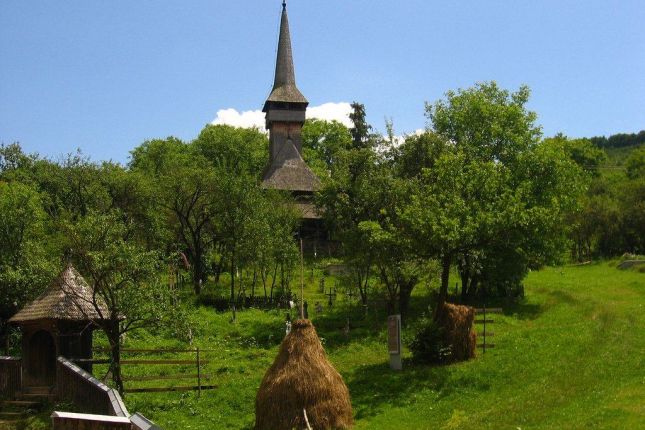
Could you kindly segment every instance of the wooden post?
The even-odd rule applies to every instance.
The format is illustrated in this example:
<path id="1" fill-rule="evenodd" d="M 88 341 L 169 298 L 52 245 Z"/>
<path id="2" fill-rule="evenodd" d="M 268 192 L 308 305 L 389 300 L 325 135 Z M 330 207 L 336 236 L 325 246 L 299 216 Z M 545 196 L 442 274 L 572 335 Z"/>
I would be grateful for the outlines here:
<path id="1" fill-rule="evenodd" d="M 484 303 L 483 309 L 484 313 L 483 311 L 484 318 L 482 319 L 484 320 L 483 325 L 483 352 L 485 355 L 486 349 L 486 306 Z"/>
<path id="2" fill-rule="evenodd" d="M 303 241 L 301 237 L 300 239 L 301 267 L 301 285 L 300 308 L 300 318 L 304 320 L 304 262 L 303 245 Z"/>
<path id="3" fill-rule="evenodd" d="M 200 356 L 200 352 L 199 348 L 196 348 L 196 359 L 197 369 L 198 389 L 198 395 L 200 398 L 201 394 L 201 388 L 202 384 L 201 383 Z"/>

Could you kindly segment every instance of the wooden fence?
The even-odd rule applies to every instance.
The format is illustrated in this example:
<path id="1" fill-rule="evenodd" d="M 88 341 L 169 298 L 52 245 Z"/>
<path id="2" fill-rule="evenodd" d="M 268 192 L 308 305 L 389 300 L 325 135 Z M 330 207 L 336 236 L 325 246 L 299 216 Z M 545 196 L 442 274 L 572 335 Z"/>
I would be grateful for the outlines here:
<path id="1" fill-rule="evenodd" d="M 22 366 L 20 358 L 12 357 L 0 357 L 0 398 L 13 399 L 16 393 L 21 390 L 21 380 Z"/>
<path id="2" fill-rule="evenodd" d="M 209 390 L 216 389 L 217 385 L 204 384 L 213 377 L 202 372 L 203 366 L 207 365 L 211 361 L 203 359 L 203 353 L 214 352 L 214 350 L 188 349 L 142 349 L 124 348 L 120 351 L 125 354 L 194 354 L 194 359 L 143 359 L 139 358 L 127 359 L 122 359 L 120 362 L 121 366 L 135 366 L 139 365 L 156 366 L 189 365 L 194 366 L 194 373 L 185 373 L 165 374 L 138 376 L 121 376 L 125 385 L 134 382 L 167 381 L 192 380 L 196 381 L 194 385 L 168 386 L 164 387 L 126 387 L 124 393 L 145 393 L 164 392 L 197 391 L 200 395 L 202 390 Z M 110 363 L 110 359 L 80 359 L 75 361 L 79 363 L 106 364 Z M 106 352 L 109 349 L 101 348 L 97 348 L 96 351 Z"/>
<path id="3" fill-rule="evenodd" d="M 482 343 L 477 344 L 477 347 L 482 348 L 483 353 L 485 353 L 487 348 L 494 348 L 495 344 L 487 341 L 487 338 L 494 337 L 494 332 L 487 330 L 487 325 L 493 324 L 495 320 L 487 319 L 487 316 L 491 314 L 499 314 L 503 313 L 502 308 L 486 308 L 485 306 L 482 308 L 475 308 L 475 319 L 474 324 L 483 324 L 483 330 L 481 333 L 477 333 L 477 336 L 482 338 Z M 478 319 L 479 315 L 482 317 Z"/>

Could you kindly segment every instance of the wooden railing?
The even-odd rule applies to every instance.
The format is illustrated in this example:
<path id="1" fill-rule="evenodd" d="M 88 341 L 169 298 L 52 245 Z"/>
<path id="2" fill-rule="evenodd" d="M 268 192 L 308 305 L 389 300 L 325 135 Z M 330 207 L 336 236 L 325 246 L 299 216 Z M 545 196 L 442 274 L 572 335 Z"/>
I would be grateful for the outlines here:
<path id="1" fill-rule="evenodd" d="M 16 393 L 21 390 L 21 380 L 22 366 L 20 358 L 12 357 L 0 357 L 0 398 L 13 399 Z"/>
<path id="2" fill-rule="evenodd" d="M 157 374 L 141 376 L 133 376 L 123 375 L 122 379 L 126 385 L 124 393 L 153 393 L 164 392 L 197 391 L 199 396 L 203 390 L 215 390 L 218 386 L 207 383 L 214 377 L 202 372 L 202 368 L 211 362 L 203 358 L 205 353 L 216 352 L 216 350 L 192 349 L 145 349 L 121 348 L 122 355 L 131 354 L 136 354 L 138 358 L 126 359 L 121 359 L 120 363 L 121 367 L 128 366 L 177 366 L 192 366 L 196 371 L 168 374 Z M 173 385 L 150 387 L 151 386 L 139 387 L 133 386 L 129 383 L 141 382 L 145 383 L 159 381 L 179 381 L 181 380 L 193 380 L 195 384 L 187 385 Z M 110 359 L 74 359 L 74 363 L 110 364 Z M 150 355 L 160 355 L 164 356 L 175 355 L 174 359 L 162 358 L 149 359 Z M 109 351 L 105 348 L 95 348 L 95 351 L 104 353 Z M 188 359 L 177 354 L 191 354 L 194 358 Z"/>
<path id="3" fill-rule="evenodd" d="M 82 369 L 63 357 L 59 357 L 57 363 L 57 394 L 60 399 L 71 401 L 80 408 L 89 413 L 115 416 L 120 417 L 130 417 L 121 397 L 117 391 L 107 386 Z"/>

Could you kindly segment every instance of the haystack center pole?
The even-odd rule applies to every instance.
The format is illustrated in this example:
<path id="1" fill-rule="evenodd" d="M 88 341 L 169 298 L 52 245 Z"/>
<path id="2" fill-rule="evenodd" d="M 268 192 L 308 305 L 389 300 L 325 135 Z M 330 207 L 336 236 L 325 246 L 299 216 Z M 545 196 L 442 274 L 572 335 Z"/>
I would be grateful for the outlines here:
<path id="1" fill-rule="evenodd" d="M 300 308 L 300 318 L 304 320 L 304 265 L 303 246 L 303 242 L 302 238 L 300 238 L 301 268 L 301 285 Z"/>

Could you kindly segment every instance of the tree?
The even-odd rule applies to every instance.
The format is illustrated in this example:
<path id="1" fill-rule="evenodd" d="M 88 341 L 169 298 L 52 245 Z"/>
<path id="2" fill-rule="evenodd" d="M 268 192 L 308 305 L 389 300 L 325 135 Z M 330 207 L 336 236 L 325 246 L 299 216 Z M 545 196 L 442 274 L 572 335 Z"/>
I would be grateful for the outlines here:
<path id="1" fill-rule="evenodd" d="M 128 332 L 138 329 L 158 325 L 170 307 L 169 289 L 158 280 L 157 274 L 161 267 L 160 255 L 154 251 L 148 251 L 129 238 L 134 237 L 132 230 L 137 227 L 132 223 L 124 223 L 122 215 L 117 209 L 106 214 L 90 213 L 78 221 L 65 223 L 63 229 L 68 236 L 71 253 L 77 267 L 91 286 L 94 292 L 91 302 L 87 303 L 100 317 L 93 322 L 105 333 L 110 345 L 111 369 L 112 378 L 119 392 L 123 394 L 123 382 L 121 372 L 121 337 Z"/>
<path id="2" fill-rule="evenodd" d="M 433 168 L 421 168 L 419 187 L 413 191 L 410 205 L 403 211 L 407 228 L 426 258 L 435 257 L 440 261 L 442 270 L 438 310 L 447 296 L 450 268 L 457 261 L 462 279 L 462 294 L 466 296 L 494 282 L 502 285 L 518 283 L 530 267 L 536 267 L 559 256 L 565 243 L 564 217 L 583 188 L 579 179 L 580 169 L 559 150 L 540 144 L 540 127 L 535 124 L 536 114 L 525 109 L 530 95 L 528 87 L 521 87 L 515 94 L 499 88 L 494 82 L 477 84 L 472 88 L 448 92 L 445 99 L 426 105 L 426 113 L 433 131 L 444 143 L 431 146 L 424 153 L 429 155 L 424 163 Z M 513 265 L 503 264 L 497 255 L 504 255 Z"/>
<path id="3" fill-rule="evenodd" d="M 324 208 L 325 219 L 328 226 L 335 236 L 342 244 L 342 250 L 345 262 L 353 279 L 353 282 L 359 291 L 362 303 L 367 305 L 367 291 L 372 268 L 371 250 L 364 246 L 364 235 L 358 228 L 360 222 L 376 219 L 378 209 L 373 203 L 380 190 L 373 187 L 379 156 L 375 149 L 380 142 L 380 137 L 370 133 L 371 127 L 366 123 L 364 106 L 358 103 L 352 103 L 353 111 L 350 117 L 354 123 L 354 127 L 350 129 L 351 141 L 346 140 L 348 136 L 341 134 L 343 141 L 334 145 L 337 149 L 332 153 L 333 163 L 330 164 L 331 174 L 324 178 L 323 190 L 317 195 L 319 205 Z M 324 143 L 330 146 L 330 141 Z"/>
<path id="4" fill-rule="evenodd" d="M 605 151 L 597 147 L 588 139 L 569 139 L 562 134 L 558 134 L 551 138 L 544 139 L 543 143 L 549 145 L 554 145 L 560 148 L 581 168 L 593 177 L 599 177 L 599 168 L 607 158 Z"/>
<path id="5" fill-rule="evenodd" d="M 645 145 L 634 150 L 630 155 L 626 161 L 626 173 L 628 178 L 633 180 L 645 178 Z"/>
<path id="6" fill-rule="evenodd" d="M 382 192 L 372 194 L 374 207 L 379 211 L 371 220 L 361 221 L 358 226 L 358 231 L 362 240 L 362 245 L 365 249 L 369 249 L 369 257 L 381 284 L 385 286 L 387 294 L 388 312 L 394 313 L 397 307 L 404 325 L 407 321 L 411 293 L 420 280 L 424 266 L 423 260 L 415 248 L 414 243 L 410 235 L 406 234 L 405 227 L 401 214 L 411 188 L 411 182 L 393 176 L 391 166 L 384 165 L 379 168 L 380 174 L 373 185 L 375 189 Z"/>
<path id="7" fill-rule="evenodd" d="M 190 144 L 191 150 L 200 155 L 213 166 L 232 173 L 249 175 L 259 179 L 268 157 L 268 137 L 256 129 L 238 128 L 226 125 L 207 125 L 200 133 L 198 137 Z"/>
<path id="8" fill-rule="evenodd" d="M 33 187 L 16 182 L 7 183 L 0 180 L 0 345 L 8 354 L 8 319 L 25 304 L 36 296 L 44 286 L 46 286 L 53 275 L 56 261 L 59 255 L 55 250 L 42 244 L 47 234 L 46 215 L 42 207 L 41 196 Z"/>
<path id="9" fill-rule="evenodd" d="M 349 129 L 338 121 L 327 121 L 316 119 L 307 119 L 302 130 L 303 152 L 303 157 L 307 164 L 319 177 L 324 178 L 329 177 L 337 162 L 340 153 L 349 149 L 352 144 L 352 136 Z"/>

